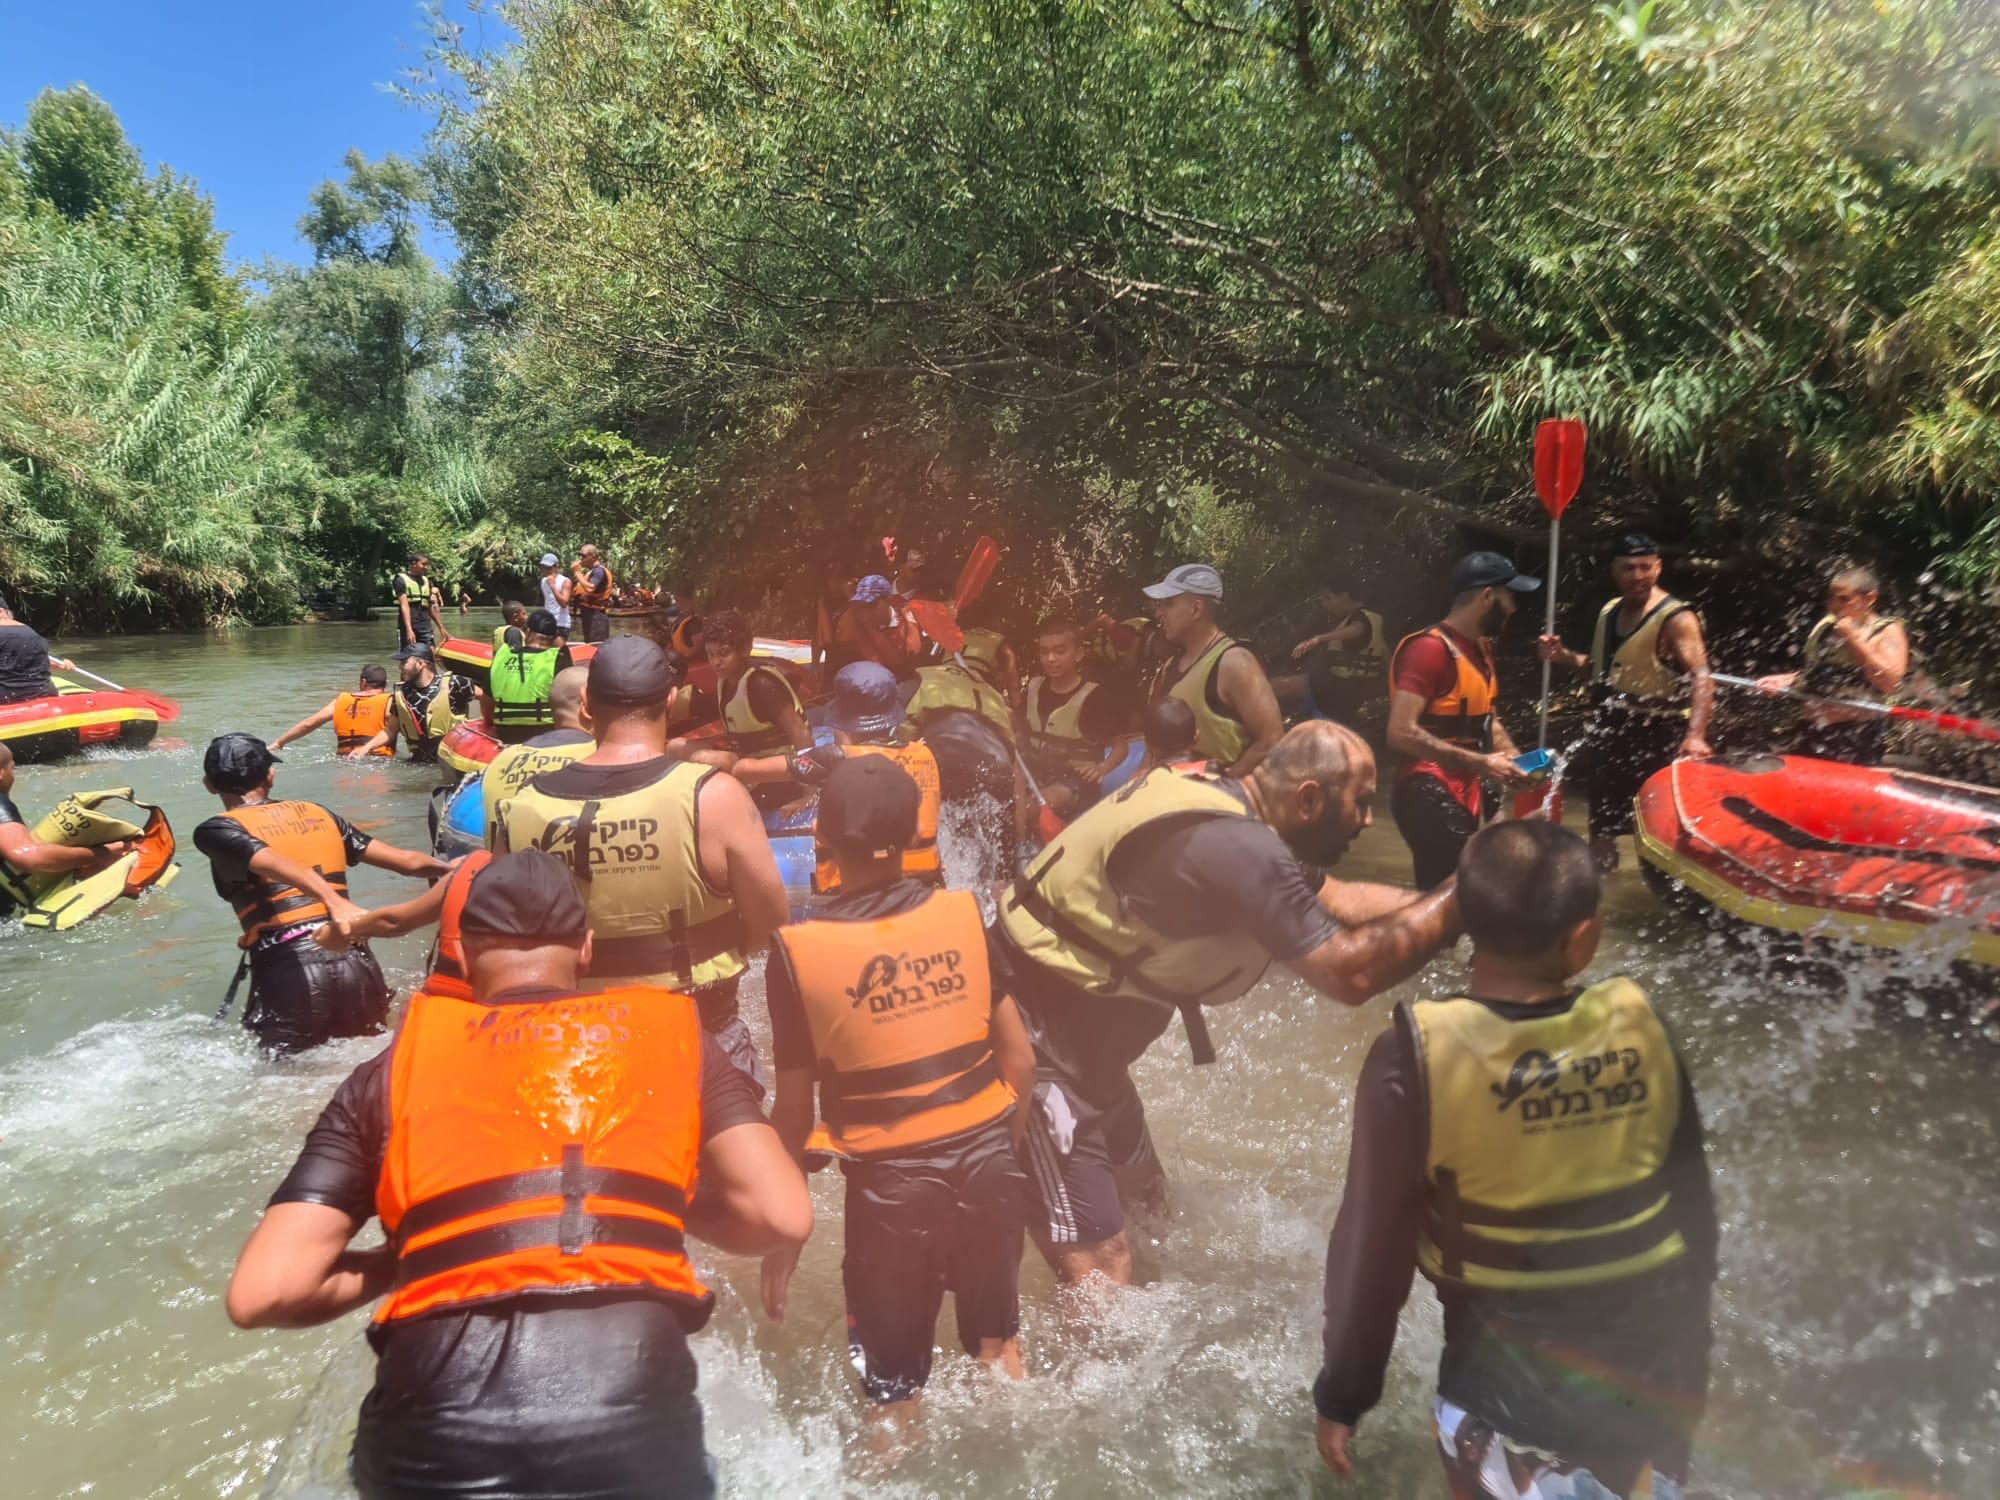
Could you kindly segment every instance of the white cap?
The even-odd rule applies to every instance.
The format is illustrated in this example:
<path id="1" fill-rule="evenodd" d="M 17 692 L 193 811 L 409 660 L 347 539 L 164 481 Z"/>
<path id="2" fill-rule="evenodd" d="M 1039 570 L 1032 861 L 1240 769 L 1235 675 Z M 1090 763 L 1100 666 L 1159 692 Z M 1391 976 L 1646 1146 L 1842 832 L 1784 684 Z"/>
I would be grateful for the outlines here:
<path id="1" fill-rule="evenodd" d="M 1148 598 L 1162 600 L 1182 595 L 1191 595 L 1217 600 L 1223 597 L 1222 579 L 1212 566 L 1201 563 L 1192 563 L 1174 568 L 1161 583 L 1146 587 L 1143 591 Z"/>
<path id="2" fill-rule="evenodd" d="M 559 560 L 556 554 L 550 552 L 542 555 L 540 561 L 540 565 L 544 567 L 559 565 Z"/>

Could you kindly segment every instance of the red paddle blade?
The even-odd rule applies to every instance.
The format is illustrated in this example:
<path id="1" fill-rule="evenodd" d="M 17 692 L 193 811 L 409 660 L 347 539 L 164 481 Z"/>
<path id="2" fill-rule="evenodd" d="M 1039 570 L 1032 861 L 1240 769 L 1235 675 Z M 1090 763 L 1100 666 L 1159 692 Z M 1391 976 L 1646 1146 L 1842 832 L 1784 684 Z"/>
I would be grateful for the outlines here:
<path id="1" fill-rule="evenodd" d="M 1542 506 L 1551 517 L 1559 517 L 1577 493 L 1582 479 L 1586 433 L 1582 422 L 1574 419 L 1548 419 L 1539 424 L 1536 432 L 1534 454 L 1534 481 Z"/>
<path id="2" fill-rule="evenodd" d="M 1513 819 L 1543 818 L 1559 826 L 1563 815 L 1563 801 L 1559 788 L 1554 788 L 1546 781 L 1540 781 L 1516 792 L 1513 807 Z"/>
<path id="3" fill-rule="evenodd" d="M 956 655 L 964 649 L 964 636 L 950 606 L 931 600 L 915 600 L 907 602 L 907 608 L 923 633 L 938 644 L 949 654 Z"/>
<path id="4" fill-rule="evenodd" d="M 957 611 L 964 611 L 983 590 L 999 561 L 1000 550 L 991 537 L 982 535 L 975 543 L 960 574 L 954 593 L 954 606 Z"/>
<path id="5" fill-rule="evenodd" d="M 161 723 L 172 723 L 178 719 L 181 711 L 179 705 L 173 700 L 153 694 L 141 692 L 135 692 L 131 695 L 140 698 L 155 710 Z"/>
<path id="6" fill-rule="evenodd" d="M 1928 724 L 1941 731 L 1959 734 L 1989 743 L 2000 743 L 2000 728 L 1981 720 L 1943 713 L 1913 709 L 1901 706 L 1890 706 L 1889 717 Z"/>

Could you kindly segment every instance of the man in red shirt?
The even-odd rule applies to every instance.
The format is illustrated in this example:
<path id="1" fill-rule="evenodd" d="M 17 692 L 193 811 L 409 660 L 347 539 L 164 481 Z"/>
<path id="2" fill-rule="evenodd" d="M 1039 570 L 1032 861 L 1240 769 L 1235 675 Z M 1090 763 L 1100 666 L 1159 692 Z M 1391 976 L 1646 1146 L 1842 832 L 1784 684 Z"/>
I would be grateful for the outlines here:
<path id="1" fill-rule="evenodd" d="M 1487 779 L 1505 786 L 1523 785 L 1528 778 L 1512 763 L 1519 753 L 1498 716 L 1492 642 L 1517 609 L 1516 595 L 1540 588 L 1540 580 L 1520 573 L 1508 559 L 1490 551 L 1465 555 L 1453 568 L 1451 610 L 1440 623 L 1410 636 L 1399 645 L 1390 665 L 1389 748 L 1409 759 L 1390 798 L 1392 816 L 1412 854 L 1415 884 L 1424 891 L 1436 888 L 1455 871 L 1463 845 L 1491 813 L 1482 784 Z"/>

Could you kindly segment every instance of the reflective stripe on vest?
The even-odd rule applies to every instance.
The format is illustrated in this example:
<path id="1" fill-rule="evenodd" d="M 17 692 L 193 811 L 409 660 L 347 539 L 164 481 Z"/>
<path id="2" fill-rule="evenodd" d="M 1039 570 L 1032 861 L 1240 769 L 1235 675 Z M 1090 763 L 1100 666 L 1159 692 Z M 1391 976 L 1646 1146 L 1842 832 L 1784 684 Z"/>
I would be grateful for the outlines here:
<path id="1" fill-rule="evenodd" d="M 601 610 L 607 607 L 613 591 L 614 583 L 612 572 L 608 565 L 601 560 L 595 567 L 604 573 L 604 583 L 601 589 L 592 590 L 587 581 L 592 569 L 584 570 L 585 582 L 573 583 L 572 602 L 578 608 Z"/>
<path id="2" fill-rule="evenodd" d="M 1027 746 L 1043 756 L 1080 765 L 1094 765 L 1103 759 L 1102 748 L 1084 737 L 1082 723 L 1083 705 L 1096 690 L 1097 684 L 1086 681 L 1064 702 L 1045 713 L 1040 704 L 1049 679 L 1037 676 L 1029 681 L 1024 700 L 1024 717 L 1027 729 Z"/>
<path id="3" fill-rule="evenodd" d="M 498 751 L 481 774 L 485 821 L 484 841 L 490 850 L 494 846 L 500 806 L 525 788 L 536 776 L 593 753 L 597 745 L 587 731 L 559 728 L 519 745 L 505 747 Z M 545 743 L 559 736 L 565 737 L 558 743 Z"/>
<path id="4" fill-rule="evenodd" d="M 1204 758 L 1229 766 L 1241 757 L 1252 741 L 1250 731 L 1241 721 L 1211 705 L 1212 689 L 1224 654 L 1240 644 L 1226 635 L 1219 635 L 1164 692 L 1155 689 L 1153 701 L 1172 696 L 1186 704 L 1194 714 L 1196 726 L 1195 747 Z M 1161 669 L 1160 682 L 1174 669 L 1171 660 Z"/>
<path id="5" fill-rule="evenodd" d="M 278 854 L 315 870 L 338 895 L 347 896 L 346 844 L 331 814 L 315 803 L 283 801 L 242 805 L 221 814 Z M 238 946 L 250 949 L 266 932 L 325 920 L 329 913 L 320 898 L 296 887 L 249 872 L 245 888 L 230 900 L 244 932 Z"/>
<path id="6" fill-rule="evenodd" d="M 463 942 L 461 919 L 473 878 L 492 861 L 492 853 L 482 850 L 466 856 L 446 878 L 447 884 L 433 951 L 430 972 L 422 987 L 429 993 L 471 999 L 470 973 Z"/>
<path id="7" fill-rule="evenodd" d="M 336 697 L 332 721 L 338 749 L 342 754 L 356 751 L 387 726 L 391 705 L 391 695 L 384 690 L 365 694 L 345 692 Z M 386 742 L 370 753 L 383 756 L 392 755 L 392 749 Z"/>
<path id="8" fill-rule="evenodd" d="M 701 1131 L 702 1035 L 692 1000 L 663 990 L 625 984 L 605 991 L 513 1004 L 487 1004 L 423 991 L 412 999 L 396 1035 L 389 1065 L 389 1137 L 376 1192 L 377 1211 L 399 1257 L 395 1286 L 373 1316 L 377 1324 L 530 1292 L 614 1287 L 655 1293 L 687 1310 L 691 1327 L 705 1319 L 712 1300 L 690 1267 L 682 1243 L 686 1203 L 695 1186 Z"/>
<path id="9" fill-rule="evenodd" d="M 1804 664 L 1798 685 L 1799 690 L 1816 696 L 1856 698 L 1875 702 L 1886 701 L 1886 697 L 1872 686 L 1849 645 L 1834 634 L 1835 618 L 1827 614 L 1810 631 L 1804 647 Z M 1902 623 L 1895 617 L 1881 617 L 1867 631 L 1867 639 L 1871 641 L 1892 625 Z"/>
<path id="10" fill-rule="evenodd" d="M 1199 1006 L 1235 1000 L 1253 987 L 1270 963 L 1268 951 L 1244 933 L 1179 937 L 1157 932 L 1125 912 L 1108 874 L 1113 852 L 1135 831 L 1164 821 L 1251 815 L 1241 799 L 1211 782 L 1157 768 L 1086 810 L 1037 856 L 1000 904 L 999 926 L 1021 955 L 1088 993 L 1161 1005 L 1180 1013 L 1197 1064 L 1215 1059 Z"/>
<path id="11" fill-rule="evenodd" d="M 940 775 L 934 753 L 922 743 L 895 745 L 856 744 L 842 747 L 846 757 L 873 755 L 888 758 L 904 770 L 918 786 L 920 798 L 916 839 L 903 853 L 903 875 L 938 884 L 943 879 L 937 841 L 941 804 Z M 817 894 L 839 890 L 842 878 L 832 849 L 815 839 L 815 869 L 811 886 Z"/>
<path id="12" fill-rule="evenodd" d="M 1380 672 L 1388 654 L 1383 619 L 1379 613 L 1363 609 L 1358 612 L 1367 628 L 1364 639 L 1358 643 L 1331 641 L 1322 648 L 1326 659 L 1326 668 L 1333 676 L 1341 678 L 1357 678 L 1373 676 Z"/>
<path id="13" fill-rule="evenodd" d="M 803 716 L 803 711 L 795 691 L 783 674 L 770 667 L 754 665 L 743 673 L 728 701 L 724 704 L 722 717 L 729 736 L 730 748 L 738 756 L 760 756 L 779 753 L 792 748 L 792 740 L 782 728 L 757 716 L 751 704 L 750 691 L 752 679 L 761 675 L 773 681 L 781 688 L 793 711 Z"/>
<path id="14" fill-rule="evenodd" d="M 1417 722 L 1425 731 L 1452 744 L 1490 753 L 1493 747 L 1493 729 L 1497 682 L 1490 656 L 1482 647 L 1482 662 L 1473 662 L 1443 628 L 1434 626 L 1406 637 L 1397 647 L 1396 658 L 1411 641 L 1426 637 L 1437 639 L 1446 649 L 1457 667 L 1458 680 L 1453 689 L 1427 703 Z M 1395 672 L 1394 658 L 1390 668 L 1392 691 Z"/>
<path id="15" fill-rule="evenodd" d="M 1602 701 L 1616 696 L 1624 706 L 1651 714 L 1686 716 L 1687 678 L 1661 662 L 1658 651 L 1661 632 L 1669 621 L 1692 607 L 1670 596 L 1652 609 L 1620 644 L 1614 654 L 1610 649 L 1611 633 L 1623 601 L 1614 598 L 1599 612 L 1589 656 L 1589 676 L 1594 695 Z"/>
<path id="16" fill-rule="evenodd" d="M 1397 1018 L 1416 1047 L 1429 1121 L 1426 1214 L 1419 1241 L 1419 1266 L 1434 1283 L 1497 1291 L 1555 1290 L 1636 1276 L 1680 1257 L 1687 1248 L 1669 1213 L 1670 1194 L 1661 1177 L 1678 1126 L 1681 1091 L 1678 1064 L 1664 1029 L 1640 988 L 1621 976 L 1586 989 L 1566 1012 L 1509 1020 L 1479 1002 L 1463 998 L 1400 1004 Z"/>
<path id="17" fill-rule="evenodd" d="M 985 934 L 976 898 L 967 891 L 937 892 L 911 911 L 871 921 L 809 920 L 776 933 L 790 962 L 817 1056 L 822 1125 L 807 1148 L 861 1156 L 912 1149 L 961 1134 L 1005 1115 L 1015 1101 L 993 1058 L 990 1034 L 993 996 Z"/>
<path id="18" fill-rule="evenodd" d="M 490 669 L 488 691 L 493 703 L 495 724 L 506 726 L 548 726 L 554 723 L 548 696 L 557 670 L 558 648 L 528 650 L 504 644 L 495 649 Z"/>
<path id="19" fill-rule="evenodd" d="M 960 710 L 978 715 L 995 728 L 1010 747 L 1015 741 L 1013 714 L 1002 693 L 996 688 L 953 664 L 918 669 L 918 690 L 910 701 L 906 713 L 906 724 L 915 726 L 919 732 L 928 715 L 945 710 Z"/>
<path id="20" fill-rule="evenodd" d="M 594 989 L 610 982 L 643 981 L 677 989 L 704 987 L 744 972 L 742 924 L 733 901 L 710 886 L 700 870 L 696 815 L 699 788 L 716 770 L 691 762 L 663 762 L 659 778 L 643 786 L 613 797 L 578 799 L 551 794 L 545 785 L 561 772 L 544 773 L 499 808 L 510 850 L 538 848 L 568 862 L 585 900 L 594 934 L 591 973 L 583 983 Z"/>

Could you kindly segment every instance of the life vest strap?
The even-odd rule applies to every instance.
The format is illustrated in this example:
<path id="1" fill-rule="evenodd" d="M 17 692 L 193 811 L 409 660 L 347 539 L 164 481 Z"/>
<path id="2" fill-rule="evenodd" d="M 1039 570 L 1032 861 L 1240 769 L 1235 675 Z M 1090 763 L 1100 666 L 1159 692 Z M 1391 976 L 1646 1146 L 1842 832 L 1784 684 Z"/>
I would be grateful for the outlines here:
<path id="1" fill-rule="evenodd" d="M 232 906 L 237 916 L 247 924 L 261 924 L 272 918 L 300 909 L 322 905 L 318 896 L 286 885 L 291 894 L 274 900 L 261 892 L 232 900 Z M 345 871 L 332 874 L 315 869 L 333 890 L 344 898 L 348 893 Z"/>
<path id="2" fill-rule="evenodd" d="M 1490 751 L 1493 743 L 1492 730 L 1495 716 L 1491 713 L 1475 716 L 1462 714 L 1448 715 L 1425 712 L 1417 720 L 1418 726 L 1428 733 L 1449 743 Z"/>
<path id="3" fill-rule="evenodd" d="M 566 1209 L 564 1213 L 510 1221 L 437 1242 L 399 1257 L 396 1285 L 399 1289 L 431 1277 L 519 1251 L 557 1249 L 566 1255 L 578 1255 L 590 1247 L 607 1246 L 675 1256 L 685 1254 L 684 1234 L 679 1227 L 656 1220 L 626 1215 L 573 1212 Z"/>
<path id="4" fill-rule="evenodd" d="M 858 1098 L 822 1095 L 822 1113 L 828 1125 L 838 1132 L 856 1126 L 886 1126 L 933 1109 L 969 1100 L 1001 1080 L 997 1065 L 989 1054 L 987 1058 L 958 1077 L 924 1094 Z"/>
<path id="5" fill-rule="evenodd" d="M 740 914 L 732 912 L 689 927 L 679 910 L 669 914 L 670 931 L 633 935 L 599 937 L 594 940 L 591 970 L 593 978 L 635 977 L 666 972 L 690 974 L 694 966 L 740 949 L 744 940 Z"/>
<path id="6" fill-rule="evenodd" d="M 954 1076 L 992 1056 L 990 1042 L 982 1038 L 918 1059 L 867 1069 L 835 1070 L 830 1065 L 822 1068 L 819 1081 L 824 1092 L 843 1097 L 896 1092 Z"/>
<path id="7" fill-rule="evenodd" d="M 396 1237 L 400 1244 L 460 1219 L 467 1219 L 515 1203 L 562 1195 L 580 1202 L 583 1196 L 609 1198 L 653 1209 L 678 1219 L 685 1217 L 687 1205 L 684 1190 L 667 1181 L 621 1168 L 567 1165 L 505 1175 L 461 1186 L 411 1206 L 397 1226 Z"/>
<path id="8" fill-rule="evenodd" d="M 1462 1199 L 1456 1200 L 1456 1217 L 1458 1225 L 1471 1227 L 1581 1231 L 1609 1228 L 1659 1205 L 1669 1192 L 1657 1173 L 1603 1194 L 1524 1209 L 1508 1209 Z"/>
<path id="9" fill-rule="evenodd" d="M 1467 1265 L 1491 1272 L 1559 1272 L 1585 1270 L 1634 1258 L 1656 1249 L 1675 1232 L 1674 1226 L 1657 1213 L 1625 1228 L 1571 1238 L 1518 1241 L 1493 1239 L 1461 1226 L 1455 1229 L 1437 1214 L 1426 1214 L 1425 1233 L 1439 1250 L 1446 1277 L 1462 1279 Z M 1664 1210 L 1668 1195 L 1660 1194 L 1658 1202 Z"/>

